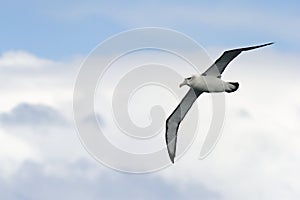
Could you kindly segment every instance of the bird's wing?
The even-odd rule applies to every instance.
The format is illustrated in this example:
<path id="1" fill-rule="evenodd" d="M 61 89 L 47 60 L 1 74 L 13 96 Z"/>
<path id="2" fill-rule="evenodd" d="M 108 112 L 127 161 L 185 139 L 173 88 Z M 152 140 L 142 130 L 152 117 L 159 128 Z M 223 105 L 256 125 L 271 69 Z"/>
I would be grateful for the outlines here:
<path id="1" fill-rule="evenodd" d="M 186 114 L 189 110 L 195 101 L 202 92 L 190 88 L 189 90 L 180 103 L 166 121 L 166 141 L 169 155 L 172 162 L 173 164 L 174 162 L 175 154 L 176 150 L 177 132 L 180 124 L 181 122 L 184 118 Z"/>
<path id="2" fill-rule="evenodd" d="M 206 75 L 218 77 L 221 77 L 221 75 L 225 69 L 228 64 L 236 57 L 242 52 L 266 46 L 273 44 L 273 42 L 265 44 L 249 47 L 242 48 L 230 50 L 225 51 L 212 65 L 212 66 L 207 69 L 202 75 Z"/>

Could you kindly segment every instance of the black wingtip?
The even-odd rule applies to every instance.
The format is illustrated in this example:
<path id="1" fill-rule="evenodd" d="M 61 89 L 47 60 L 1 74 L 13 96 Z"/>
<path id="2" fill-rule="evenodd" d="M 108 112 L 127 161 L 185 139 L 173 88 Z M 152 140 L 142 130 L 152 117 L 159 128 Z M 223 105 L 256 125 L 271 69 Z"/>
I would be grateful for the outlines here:
<path id="1" fill-rule="evenodd" d="M 276 42 L 270 42 L 265 44 L 262 46 L 266 46 L 274 44 Z"/>
<path id="2" fill-rule="evenodd" d="M 172 158 L 170 157 L 172 164 L 174 164 L 174 158 Z"/>
<path id="3" fill-rule="evenodd" d="M 274 42 L 268 42 L 270 43 L 266 43 L 261 45 L 254 46 L 249 48 L 249 50 L 257 48 L 259 48 L 267 46 L 274 44 Z"/>
<path id="4" fill-rule="evenodd" d="M 174 164 L 175 155 L 174 155 L 171 153 L 169 147 L 168 150 L 168 154 L 170 159 L 173 164 Z"/>
<path id="5" fill-rule="evenodd" d="M 269 42 L 271 43 L 267 43 L 260 45 L 259 45 L 248 47 L 237 49 L 234 50 L 245 51 L 246 51 L 255 49 L 267 46 L 274 44 L 274 42 Z"/>

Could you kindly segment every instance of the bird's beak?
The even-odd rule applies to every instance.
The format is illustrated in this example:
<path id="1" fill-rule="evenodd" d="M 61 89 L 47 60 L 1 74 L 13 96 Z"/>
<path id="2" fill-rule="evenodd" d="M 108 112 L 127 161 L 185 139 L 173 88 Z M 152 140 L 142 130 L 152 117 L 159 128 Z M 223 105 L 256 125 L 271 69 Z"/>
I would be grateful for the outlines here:
<path id="1" fill-rule="evenodd" d="M 185 80 L 180 84 L 179 85 L 180 88 L 185 85 L 187 85 L 187 81 Z"/>

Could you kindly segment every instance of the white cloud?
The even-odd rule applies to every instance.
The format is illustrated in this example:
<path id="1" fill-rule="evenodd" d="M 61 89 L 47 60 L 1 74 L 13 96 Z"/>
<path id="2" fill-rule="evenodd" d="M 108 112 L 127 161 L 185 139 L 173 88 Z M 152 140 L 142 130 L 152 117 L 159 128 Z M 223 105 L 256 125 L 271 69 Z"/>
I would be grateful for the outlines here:
<path id="1" fill-rule="evenodd" d="M 6 131 L 0 130 L 0 144 L 1 148 L 0 153 L 0 177 L 9 179 L 8 178 L 16 173 L 19 169 L 22 164 L 26 161 L 31 160 L 36 162 L 40 160 L 40 156 L 36 150 L 28 143 L 24 140 L 14 135 L 4 132 Z"/>
<path id="2" fill-rule="evenodd" d="M 300 195 L 299 174 L 297 170 L 300 164 L 299 156 L 300 150 L 298 143 L 300 126 L 298 125 L 299 117 L 298 110 L 300 105 L 297 85 L 299 85 L 297 62 L 297 55 L 287 55 L 265 49 L 258 51 L 242 54 L 228 67 L 224 74 L 224 80 L 236 80 L 240 82 L 241 86 L 237 92 L 232 94 L 227 94 L 227 116 L 222 137 L 213 152 L 204 160 L 198 161 L 199 152 L 209 124 L 210 109 L 200 106 L 209 106 L 209 96 L 204 96 L 199 99 L 200 128 L 198 137 L 188 152 L 173 166 L 162 171 L 151 177 L 158 177 L 163 178 L 162 184 L 172 184 L 176 189 L 180 188 L 184 192 L 187 184 L 205 188 L 213 193 L 220 194 L 219 199 L 281 199 L 285 197 L 289 199 L 298 199 Z M 6 129 L 0 135 L 0 146 L 4 146 L 4 150 L 0 151 L 0 168 L 2 175 L 15 180 L 14 176 L 27 160 L 39 166 L 42 173 L 46 176 L 56 177 L 62 180 L 70 181 L 73 177 L 80 177 L 86 180 L 92 180 L 100 174 L 107 172 L 91 158 L 81 145 L 73 127 L 47 126 L 38 128 L 34 126 L 21 130 L 17 125 L 13 128 Z M 53 106 L 61 111 L 68 120 L 72 121 L 71 106 L 73 85 L 79 65 L 73 65 L 79 61 L 71 61 L 63 63 L 56 62 L 40 71 L 32 71 L 26 72 L 18 69 L 14 71 L 20 81 L 18 84 L 1 86 L 0 91 L 5 94 L 5 98 L 0 99 L 2 103 L 6 102 L 9 107 L 7 113 L 13 107 L 23 102 L 38 102 L 49 106 Z M 2 70 L 3 83 L 8 80 L 7 76 L 11 76 L 13 72 Z M 83 159 L 87 167 L 81 170 L 74 169 Z M 245 113 L 250 113 L 248 118 L 242 117 L 238 114 L 241 110 Z M 53 98 L 41 98 L 44 94 Z M 18 94 L 25 89 L 24 95 Z M 63 70 L 64 75 L 57 75 Z M 184 137 L 183 132 L 179 137 Z"/>
<path id="3" fill-rule="evenodd" d="M 20 103 L 25 102 L 35 104 L 44 104 L 54 106 L 60 105 L 64 103 L 70 105 L 61 107 L 71 109 L 72 89 L 82 58 L 78 57 L 72 58 L 70 60 L 62 61 L 56 61 L 40 58 L 28 52 L 19 51 L 11 52 L 12 51 L 3 54 L 0 60 L 0 92 L 6 95 L 2 99 L 0 97 L 1 111 L 8 111 Z"/>
<path id="4" fill-rule="evenodd" d="M 44 166 L 46 171 L 51 171 L 52 174 L 60 174 L 69 170 L 64 170 L 64 165 L 74 162 L 79 159 L 86 159 L 88 154 L 84 150 L 79 141 L 74 127 L 70 126 L 72 122 L 72 98 L 73 86 L 80 63 L 81 59 L 77 57 L 67 61 L 59 62 L 40 58 L 27 52 L 16 51 L 2 54 L 0 70 L 1 84 L 0 91 L 4 97 L 0 99 L 1 105 L 0 117 L 1 125 L 6 134 L 1 141 L 10 146 L 8 150 L 1 148 L 2 155 L 6 155 L 5 159 L 2 159 L 0 164 L 4 170 L 12 169 L 8 172 L 2 172 L 8 177 L 13 178 L 14 173 L 26 162 L 30 161 L 38 164 Z M 7 153 L 11 148 L 15 148 L 16 153 L 23 153 L 16 159 L 17 154 L 11 154 Z M 35 153 L 39 155 L 39 159 L 36 159 Z M 58 165 L 60 170 L 56 170 Z"/>
<path id="5" fill-rule="evenodd" d="M 39 58 L 27 52 L 23 51 L 7 51 L 9 52 L 5 52 L 0 58 L 0 67 L 21 67 L 19 68 L 26 67 L 34 67 L 32 68 L 38 67 L 45 66 L 53 64 L 53 62 L 49 60 L 41 58 Z"/>

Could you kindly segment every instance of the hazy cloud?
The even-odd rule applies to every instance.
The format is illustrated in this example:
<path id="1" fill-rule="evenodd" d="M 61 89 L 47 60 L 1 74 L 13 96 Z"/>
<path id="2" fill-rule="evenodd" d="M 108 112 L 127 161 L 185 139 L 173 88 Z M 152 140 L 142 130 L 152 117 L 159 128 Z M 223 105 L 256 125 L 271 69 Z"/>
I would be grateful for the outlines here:
<path id="1" fill-rule="evenodd" d="M 158 176 L 152 175 L 133 175 L 118 173 L 113 172 L 115 171 L 108 171 L 104 174 L 95 174 L 93 178 L 83 176 L 80 174 L 86 174 L 90 164 L 82 160 L 82 161 L 66 166 L 72 170 L 76 169 L 79 173 L 67 178 L 53 175 L 50 176 L 44 172 L 44 166 L 30 162 L 26 162 L 8 185 L 6 181 L 0 180 L 0 198 L 16 200 L 23 199 L 37 200 L 42 199 L 46 200 L 61 199 L 72 199 L 77 200 L 85 199 L 89 200 L 98 199 L 122 199 L 126 200 L 135 199 L 146 199 L 144 200 L 161 199 L 196 199 L 203 198 L 209 200 L 221 199 L 217 193 L 208 190 L 200 185 L 189 184 L 183 188 L 179 188 L 176 184 L 166 182 Z"/>
<path id="2" fill-rule="evenodd" d="M 46 105 L 38 104 L 21 103 L 15 107 L 9 112 L 0 114 L 0 122 L 4 125 L 8 125 L 17 126 L 22 125 L 33 126 L 48 125 L 46 126 L 55 125 L 63 125 L 67 124 L 67 122 L 65 118 L 60 114 L 60 112 L 55 109 L 51 107 Z"/>
<path id="3" fill-rule="evenodd" d="M 9 51 L 2 54 L 2 56 L 0 58 L 0 67 L 21 67 L 19 68 L 26 67 L 40 67 L 53 64 L 53 62 L 49 60 L 45 59 L 39 58 L 27 52 L 23 51 Z"/>
<path id="4" fill-rule="evenodd" d="M 24 134 L 13 135 L 14 131 L 25 131 L 8 129 L 3 135 L 3 144 L 8 143 L 6 148 L 10 155 L 3 150 L 1 166 L 10 166 L 5 168 L 0 168 L 4 174 L 9 172 L 8 181 L 4 180 L 0 181 L 1 198 L 20 199 L 54 199 L 79 198 L 94 199 L 99 197 L 117 199 L 121 197 L 140 198 L 183 198 L 226 199 L 298 199 L 300 195 L 300 190 L 298 170 L 300 164 L 299 155 L 299 119 L 295 114 L 294 105 L 298 105 L 299 93 L 295 92 L 299 84 L 296 67 L 297 55 L 283 55 L 279 52 L 265 51 L 264 55 L 260 52 L 240 56 L 225 73 L 223 79 L 228 80 L 238 80 L 242 86 L 236 93 L 226 96 L 226 122 L 223 129 L 223 135 L 212 154 L 204 160 L 196 161 L 209 125 L 210 101 L 209 95 L 204 95 L 198 100 L 199 106 L 199 134 L 191 148 L 175 165 L 156 174 L 139 176 L 123 175 L 99 165 L 92 164 L 93 160 L 83 148 L 72 126 L 57 126 L 62 121 L 72 121 L 72 110 L 63 109 L 71 105 L 72 95 L 67 96 L 64 101 L 54 101 L 57 106 L 53 106 L 53 97 L 62 93 L 60 85 L 65 85 L 65 91 L 72 90 L 72 84 L 63 84 L 66 79 L 63 75 L 54 77 L 54 73 L 43 73 L 42 84 L 35 84 L 36 78 L 29 73 L 23 73 L 18 70 L 20 77 L 32 84 L 29 91 L 33 96 L 26 94 L 29 102 L 35 101 L 47 87 L 47 94 L 52 98 L 44 99 L 38 103 L 25 103 L 23 96 L 15 95 L 16 91 L 20 91 L 20 87 L 10 88 L 15 94 L 5 96 L 7 102 L 16 102 L 11 110 L 3 112 L 0 116 L 1 123 L 19 125 L 25 124 L 29 127 Z M 43 125 L 49 134 L 40 134 L 36 129 L 37 125 Z M 245 112 L 251 115 L 251 120 L 244 120 Z M 15 152 L 9 147 L 23 147 Z M 11 166 L 18 166 L 13 170 L 7 171 Z M 70 75 L 71 79 L 75 80 L 75 72 L 74 77 Z M 184 135 L 179 136 L 178 142 Z M 105 112 L 101 113 L 105 117 Z M 57 85 L 53 86 L 54 81 Z"/>

